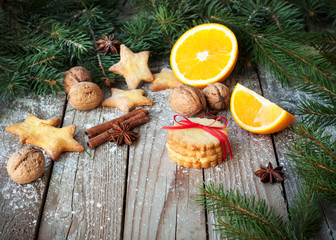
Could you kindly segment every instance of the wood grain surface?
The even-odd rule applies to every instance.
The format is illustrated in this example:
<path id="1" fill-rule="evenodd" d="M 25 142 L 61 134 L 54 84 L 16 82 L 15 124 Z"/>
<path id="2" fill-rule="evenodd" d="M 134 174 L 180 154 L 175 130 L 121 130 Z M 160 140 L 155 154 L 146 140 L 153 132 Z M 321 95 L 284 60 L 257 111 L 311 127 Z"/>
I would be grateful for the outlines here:
<path id="1" fill-rule="evenodd" d="M 45 151 L 43 151 L 46 158 L 46 163 L 45 172 L 42 177 L 29 184 L 21 185 L 16 183 L 10 179 L 6 170 L 8 158 L 17 151 L 23 147 L 27 146 L 27 144 L 19 142 L 19 136 L 15 135 L 4 130 L 6 126 L 22 122 L 32 113 L 40 119 L 48 119 L 57 117 L 62 119 L 63 110 L 65 99 L 65 94 L 61 93 L 56 96 L 46 96 L 42 97 L 28 96 L 11 101 L 0 101 L 0 239 L 34 239 L 38 228 L 41 211 L 44 203 L 44 198 L 46 191 L 52 165 L 52 161 L 48 156 Z"/>
<path id="2" fill-rule="evenodd" d="M 43 214 L 39 234 L 39 239 L 90 239 L 90 237 L 112 239 L 119 239 L 121 233 L 125 179 L 127 160 L 127 146 L 116 147 L 115 143 L 108 142 L 87 153 L 85 152 L 80 153 L 72 152 L 62 154 L 60 160 L 54 165 Z M 124 114 L 116 109 L 99 107 L 90 111 L 81 111 L 75 110 L 68 104 L 65 115 L 63 127 L 74 123 L 77 127 L 76 139 L 87 149 L 85 145 L 87 140 L 84 133 L 85 129 L 113 119 Z M 110 91 L 105 91 L 104 96 L 107 97 L 111 95 Z"/>
<path id="3" fill-rule="evenodd" d="M 167 131 L 160 128 L 173 124 L 174 113 L 168 105 L 168 97 L 171 90 L 151 92 L 149 83 L 142 83 L 138 88 L 143 88 L 154 102 L 154 106 L 145 106 L 149 111 L 149 122 L 135 129 L 141 136 L 132 146 L 116 147 L 115 143 L 105 143 L 93 150 L 88 150 L 86 145 L 87 138 L 84 134 L 85 129 L 118 117 L 124 114 L 121 110 L 100 106 L 92 111 L 79 111 L 66 104 L 64 95 L 40 97 L 25 97 L 12 102 L 1 103 L 0 112 L 0 239 L 220 239 L 220 235 L 213 231 L 214 220 L 212 215 L 195 202 L 195 196 L 199 194 L 199 186 L 204 182 L 214 181 L 215 185 L 223 184 L 226 189 L 236 189 L 249 196 L 254 195 L 258 198 L 264 198 L 280 215 L 287 216 L 287 205 L 292 203 L 298 188 L 298 179 L 291 169 L 291 164 L 287 159 L 288 147 L 295 137 L 289 129 L 272 135 L 260 135 L 249 133 L 238 126 L 232 118 L 229 109 L 217 114 L 228 118 L 229 138 L 233 152 L 233 158 L 217 166 L 202 170 L 179 167 L 169 159 L 165 145 Z M 75 124 L 77 128 L 75 139 L 84 146 L 87 152 L 67 152 L 62 154 L 57 162 L 52 163 L 47 156 L 47 164 L 44 176 L 31 184 L 21 185 L 14 183 L 8 176 L 6 169 L 8 157 L 23 146 L 15 135 L 3 131 L 5 126 L 24 121 L 30 112 L 41 118 L 62 117 L 64 126 Z M 232 90 L 237 82 L 265 96 L 290 112 L 294 113 L 299 96 L 297 92 L 285 89 L 265 72 L 250 68 L 243 72 L 236 71 L 224 82 Z M 261 165 L 269 163 L 284 165 L 285 177 L 284 184 L 263 184 L 253 173 Z M 330 207 L 330 203 L 323 203 L 324 224 L 318 239 L 335 239 L 335 209 Z M 168 66 L 168 61 L 151 63 L 153 72 L 159 72 L 161 68 Z M 119 83 L 116 87 L 126 89 L 125 83 Z M 107 88 L 104 92 L 104 98 L 111 96 Z"/>
<path id="4" fill-rule="evenodd" d="M 124 232 L 124 239 L 205 239 L 206 235 L 204 210 L 195 201 L 192 197 L 198 193 L 198 186 L 203 182 L 202 170 L 190 169 L 179 167 L 169 159 L 168 154 L 165 147 L 167 130 L 162 130 L 161 127 L 172 125 L 174 112 L 169 108 L 167 100 L 170 90 L 155 93 L 147 91 L 150 98 L 154 100 L 154 105 L 150 110 L 150 123 L 143 125 L 140 129 L 141 138 L 138 143 L 130 148 L 128 178 Z"/>

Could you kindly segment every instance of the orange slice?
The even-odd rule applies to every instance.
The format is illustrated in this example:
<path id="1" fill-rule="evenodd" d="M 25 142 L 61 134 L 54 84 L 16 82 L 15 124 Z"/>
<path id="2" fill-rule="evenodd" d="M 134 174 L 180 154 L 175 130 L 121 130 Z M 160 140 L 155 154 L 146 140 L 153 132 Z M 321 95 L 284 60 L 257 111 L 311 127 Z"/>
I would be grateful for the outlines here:
<path id="1" fill-rule="evenodd" d="M 246 130 L 255 133 L 264 134 L 268 134 L 280 131 L 289 126 L 296 118 L 296 117 L 289 113 L 270 101 L 260 95 L 238 83 L 234 89 L 231 96 L 230 105 L 232 115 L 237 124 Z"/>
<path id="2" fill-rule="evenodd" d="M 171 52 L 170 60 L 172 69 L 174 73 L 180 81 L 186 84 L 201 88 L 206 86 L 211 83 L 222 81 L 230 75 L 237 61 L 238 49 L 237 39 L 230 29 L 220 24 L 209 23 L 196 26 L 186 32 L 177 40 Z"/>

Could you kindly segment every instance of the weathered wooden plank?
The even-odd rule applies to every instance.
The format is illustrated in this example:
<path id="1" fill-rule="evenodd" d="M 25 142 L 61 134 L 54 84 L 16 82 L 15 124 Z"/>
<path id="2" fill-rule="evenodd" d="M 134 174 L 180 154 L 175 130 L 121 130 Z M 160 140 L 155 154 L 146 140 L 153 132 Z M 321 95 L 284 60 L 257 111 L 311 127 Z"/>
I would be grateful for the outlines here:
<path id="1" fill-rule="evenodd" d="M 123 202 L 127 159 L 127 146 L 116 147 L 115 143 L 106 143 L 90 151 L 91 157 L 85 152 L 81 153 L 71 152 L 62 154 L 58 162 L 54 164 L 53 171 L 47 196 L 39 233 L 39 239 L 119 239 L 121 234 Z M 88 128 L 115 118 L 124 114 L 120 111 L 116 109 L 99 107 L 93 110 L 87 111 L 72 110 L 71 106 L 68 104 L 63 126 L 67 126 L 74 123 L 77 127 L 77 131 L 75 139 L 81 143 L 86 148 L 85 143 L 88 137 L 85 137 L 84 130 Z M 105 91 L 105 97 L 110 96 L 110 91 Z"/>
<path id="2" fill-rule="evenodd" d="M 193 198 L 198 192 L 198 187 L 202 182 L 203 179 L 201 170 L 191 169 L 187 169 L 183 167 L 179 167 L 169 159 L 165 146 L 167 130 L 161 130 L 161 126 L 168 126 L 173 124 L 173 113 L 168 104 L 168 98 L 170 90 L 158 92 L 152 92 L 148 90 L 150 86 L 144 85 L 149 98 L 153 99 L 154 103 L 153 107 L 149 108 L 150 114 L 150 122 L 139 128 L 139 132 L 141 136 L 135 145 L 130 147 L 126 202 L 124 232 L 124 239 L 206 239 L 205 216 L 203 208 L 198 206 Z"/>
<path id="3" fill-rule="evenodd" d="M 259 74 L 261 85 L 263 90 L 264 96 L 286 110 L 295 115 L 300 100 L 307 99 L 307 94 L 297 91 L 292 88 L 284 87 L 266 71 L 260 68 Z M 290 152 L 290 147 L 295 138 L 295 133 L 289 129 L 273 134 L 274 142 L 279 164 L 284 166 L 285 175 L 285 179 L 284 183 L 287 200 L 290 207 L 293 203 L 293 200 L 295 200 L 299 185 L 299 180 L 292 168 L 292 164 L 286 155 L 286 154 Z M 336 239 L 336 226 L 335 224 L 336 208 L 326 202 L 322 204 L 322 214 L 323 218 L 322 228 L 318 236 L 319 239 Z M 299 121 L 301 119 L 297 116 Z"/>
<path id="4" fill-rule="evenodd" d="M 285 216 L 287 212 L 283 192 L 282 184 L 264 184 L 252 173 L 259 169 L 260 164 L 266 165 L 270 162 L 275 166 L 277 165 L 271 137 L 270 135 L 262 135 L 254 134 L 244 130 L 235 123 L 229 110 L 222 112 L 222 115 L 228 119 L 229 139 L 233 154 L 233 161 L 227 161 L 215 167 L 204 170 L 205 182 L 214 181 L 215 185 L 222 183 L 226 189 L 232 188 L 237 190 L 250 196 L 254 195 L 258 198 L 264 198 L 269 205 L 275 208 L 276 213 Z M 237 82 L 261 94 L 260 86 L 257 74 L 253 69 L 249 68 L 246 72 L 239 73 L 235 72 L 224 82 L 232 91 Z M 208 214 L 209 239 L 221 239 L 221 235 L 213 231 L 214 218 L 212 214 Z"/>
<path id="5" fill-rule="evenodd" d="M 0 239 L 32 239 L 35 237 L 37 228 L 39 223 L 39 218 L 50 174 L 51 166 L 51 160 L 48 156 L 45 151 L 46 163 L 45 173 L 42 177 L 31 183 L 23 185 L 17 184 L 10 179 L 6 170 L 8 158 L 14 153 L 26 145 L 19 142 L 19 137 L 13 134 L 3 131 L 6 126 L 24 121 L 29 114 L 32 113 L 42 119 L 46 119 L 58 117 L 62 118 L 65 94 L 59 94 L 55 96 L 49 95 L 43 97 L 27 96 L 21 97 L 13 101 L 9 100 L 0 102 L 0 194 Z"/>

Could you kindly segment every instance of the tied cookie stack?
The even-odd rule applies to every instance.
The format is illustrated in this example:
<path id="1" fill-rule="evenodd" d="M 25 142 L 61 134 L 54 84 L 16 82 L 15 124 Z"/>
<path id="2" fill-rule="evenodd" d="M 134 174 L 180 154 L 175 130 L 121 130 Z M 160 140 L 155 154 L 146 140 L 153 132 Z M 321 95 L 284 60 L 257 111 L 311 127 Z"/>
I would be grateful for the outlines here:
<path id="1" fill-rule="evenodd" d="M 231 151 L 227 137 L 229 132 L 225 125 L 217 121 L 211 119 L 191 118 L 189 119 L 185 118 L 185 120 L 180 121 L 171 127 L 163 127 L 163 129 L 168 129 L 166 146 L 167 146 L 169 157 L 179 165 L 189 168 L 191 167 L 196 168 L 207 168 L 211 166 L 215 166 L 219 164 L 226 158 L 227 152 L 230 152 L 230 156 L 232 157 Z"/>

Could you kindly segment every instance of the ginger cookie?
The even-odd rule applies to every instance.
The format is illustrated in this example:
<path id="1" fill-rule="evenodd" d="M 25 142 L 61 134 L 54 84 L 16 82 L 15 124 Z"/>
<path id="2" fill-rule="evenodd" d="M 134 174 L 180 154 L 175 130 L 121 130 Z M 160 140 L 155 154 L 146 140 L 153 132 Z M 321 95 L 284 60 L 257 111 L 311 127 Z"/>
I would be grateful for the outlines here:
<path id="1" fill-rule="evenodd" d="M 111 90 L 112 96 L 106 99 L 102 102 L 102 106 L 106 106 L 119 108 L 121 111 L 128 112 L 139 106 L 148 105 L 152 105 L 153 101 L 150 99 L 144 96 L 145 92 L 144 90 L 140 89 L 125 91 L 119 89 L 113 88 L 111 88 Z"/>
<path id="2" fill-rule="evenodd" d="M 167 135 L 167 141 L 166 145 L 168 150 L 169 157 L 175 162 L 179 165 L 187 167 L 200 168 L 206 168 L 211 166 L 215 166 L 221 163 L 226 155 L 229 151 L 227 144 L 225 146 L 225 151 L 219 139 L 203 129 L 195 127 L 196 128 L 174 129 L 169 129 Z M 211 125 L 213 127 L 218 127 L 224 129 L 217 129 L 227 137 L 229 132 L 227 128 L 224 128 L 224 125 L 218 121 L 213 124 L 214 120 L 202 118 L 190 118 L 189 121 L 206 126 Z M 181 124 L 175 124 L 175 126 L 179 126 Z M 218 136 L 222 139 L 224 137 Z"/>
<path id="3" fill-rule="evenodd" d="M 30 114 L 24 122 L 8 126 L 5 130 L 20 136 L 20 141 L 37 146 L 43 148 L 47 152 L 51 159 L 56 160 L 62 152 L 67 151 L 73 151 L 80 152 L 84 151 L 83 146 L 73 139 L 76 130 L 76 126 L 74 124 L 66 127 L 61 128 L 57 128 L 53 126 L 48 124 L 49 123 L 56 125 L 57 120 L 53 119 L 46 120 L 42 120 Z"/>
<path id="4" fill-rule="evenodd" d="M 122 75 L 125 79 L 128 87 L 128 89 L 132 90 L 137 88 L 141 81 L 151 82 L 155 79 L 151 72 L 148 66 L 149 51 L 143 51 L 138 53 L 134 53 L 128 48 L 124 44 L 120 44 L 120 62 L 110 67 L 109 71 Z"/>
<path id="5" fill-rule="evenodd" d="M 15 124 L 5 127 L 5 131 L 15 134 L 20 136 L 20 142 L 23 143 L 27 140 L 26 139 L 30 137 L 34 132 L 38 131 L 40 123 L 44 123 L 55 127 L 59 125 L 61 119 L 57 118 L 49 119 L 45 120 L 37 118 L 35 115 L 31 114 L 26 118 L 25 122 Z"/>
<path id="6" fill-rule="evenodd" d="M 150 90 L 153 91 L 159 91 L 167 89 L 173 89 L 183 84 L 179 80 L 175 75 L 172 70 L 171 70 L 167 68 L 163 68 L 160 73 L 156 74 L 154 74 L 154 81 L 151 82 L 152 86 Z"/>

